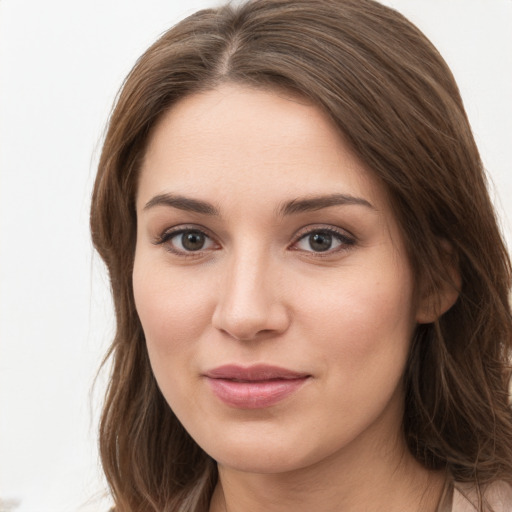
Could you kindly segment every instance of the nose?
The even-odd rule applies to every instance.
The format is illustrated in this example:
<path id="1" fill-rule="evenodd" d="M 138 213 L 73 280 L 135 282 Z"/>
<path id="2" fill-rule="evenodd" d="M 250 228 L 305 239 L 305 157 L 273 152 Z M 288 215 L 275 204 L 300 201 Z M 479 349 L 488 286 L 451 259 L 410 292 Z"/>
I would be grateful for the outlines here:
<path id="1" fill-rule="evenodd" d="M 251 340 L 283 333 L 289 328 L 290 314 L 283 297 L 284 288 L 281 273 L 278 265 L 272 265 L 269 257 L 239 254 L 228 261 L 224 270 L 218 292 L 218 300 L 212 318 L 212 323 L 215 328 L 238 340 Z"/>

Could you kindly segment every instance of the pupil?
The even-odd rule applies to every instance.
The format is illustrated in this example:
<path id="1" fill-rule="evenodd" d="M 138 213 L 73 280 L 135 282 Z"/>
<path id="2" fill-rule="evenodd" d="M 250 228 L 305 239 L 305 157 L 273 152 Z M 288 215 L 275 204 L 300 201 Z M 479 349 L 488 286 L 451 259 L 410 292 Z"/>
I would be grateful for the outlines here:
<path id="1" fill-rule="evenodd" d="M 190 251 L 195 251 L 200 250 L 204 246 L 205 240 L 204 235 L 198 232 L 190 232 L 182 235 L 182 244 L 184 248 Z"/>
<path id="2" fill-rule="evenodd" d="M 332 241 L 332 236 L 327 233 L 316 233 L 311 235 L 310 235 L 309 239 L 310 245 L 312 249 L 318 252 L 326 251 L 331 247 Z"/>

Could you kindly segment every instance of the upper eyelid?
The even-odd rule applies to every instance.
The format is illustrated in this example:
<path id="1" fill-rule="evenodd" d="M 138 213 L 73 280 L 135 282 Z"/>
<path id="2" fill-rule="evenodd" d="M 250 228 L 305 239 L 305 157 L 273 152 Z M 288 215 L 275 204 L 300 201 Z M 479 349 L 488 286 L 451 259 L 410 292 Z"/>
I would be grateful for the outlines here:
<path id="1" fill-rule="evenodd" d="M 197 231 L 214 240 L 216 239 L 209 230 L 203 227 L 198 225 L 188 224 L 184 224 L 166 228 L 157 235 L 157 241 L 174 236 L 187 231 Z"/>
<path id="2" fill-rule="evenodd" d="M 353 239 L 355 242 L 356 238 L 350 231 L 343 228 L 331 225 L 325 224 L 315 224 L 311 225 L 305 226 L 297 231 L 294 236 L 294 242 L 313 232 L 320 231 L 325 231 L 336 234 L 342 237 Z"/>

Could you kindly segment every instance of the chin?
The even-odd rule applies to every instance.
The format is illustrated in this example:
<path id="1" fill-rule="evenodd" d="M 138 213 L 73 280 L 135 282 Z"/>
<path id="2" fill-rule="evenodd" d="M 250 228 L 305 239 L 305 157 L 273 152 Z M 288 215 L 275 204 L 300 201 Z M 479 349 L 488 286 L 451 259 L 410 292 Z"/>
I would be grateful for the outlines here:
<path id="1" fill-rule="evenodd" d="M 263 450 L 261 446 L 255 443 L 254 449 L 248 449 L 248 447 L 244 447 L 238 450 L 233 448 L 227 453 L 218 454 L 218 457 L 213 457 L 219 465 L 240 472 L 259 474 L 271 474 L 286 473 L 296 471 L 314 464 L 313 456 L 308 456 L 299 454 L 294 450 L 283 448 L 280 449 L 272 447 Z"/>
<path id="2" fill-rule="evenodd" d="M 294 432 L 292 428 L 273 429 L 268 425 L 246 425 L 230 429 L 224 429 L 223 434 L 213 433 L 202 439 L 196 439 L 202 447 L 220 466 L 241 472 L 261 474 L 272 474 L 292 472 L 313 466 L 331 456 L 334 451 L 342 450 L 345 443 L 338 447 L 326 436 L 314 443 L 311 434 L 303 430 Z"/>

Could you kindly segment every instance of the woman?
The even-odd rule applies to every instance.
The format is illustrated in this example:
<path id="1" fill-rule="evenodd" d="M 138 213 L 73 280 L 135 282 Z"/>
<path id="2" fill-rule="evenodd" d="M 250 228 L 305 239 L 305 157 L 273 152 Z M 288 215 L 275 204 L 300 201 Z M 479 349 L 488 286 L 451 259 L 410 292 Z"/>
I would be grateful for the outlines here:
<path id="1" fill-rule="evenodd" d="M 510 264 L 486 190 L 483 170 L 455 82 L 445 63 L 425 37 L 398 13 L 369 0 L 257 0 L 240 5 L 199 12 L 172 28 L 141 57 L 124 84 L 111 118 L 94 189 L 91 222 L 94 243 L 110 271 L 118 328 L 111 350 L 112 373 L 100 429 L 101 458 L 118 511 L 158 511 L 511 510 L 512 420 L 508 391 L 512 328 L 509 304 Z"/>

